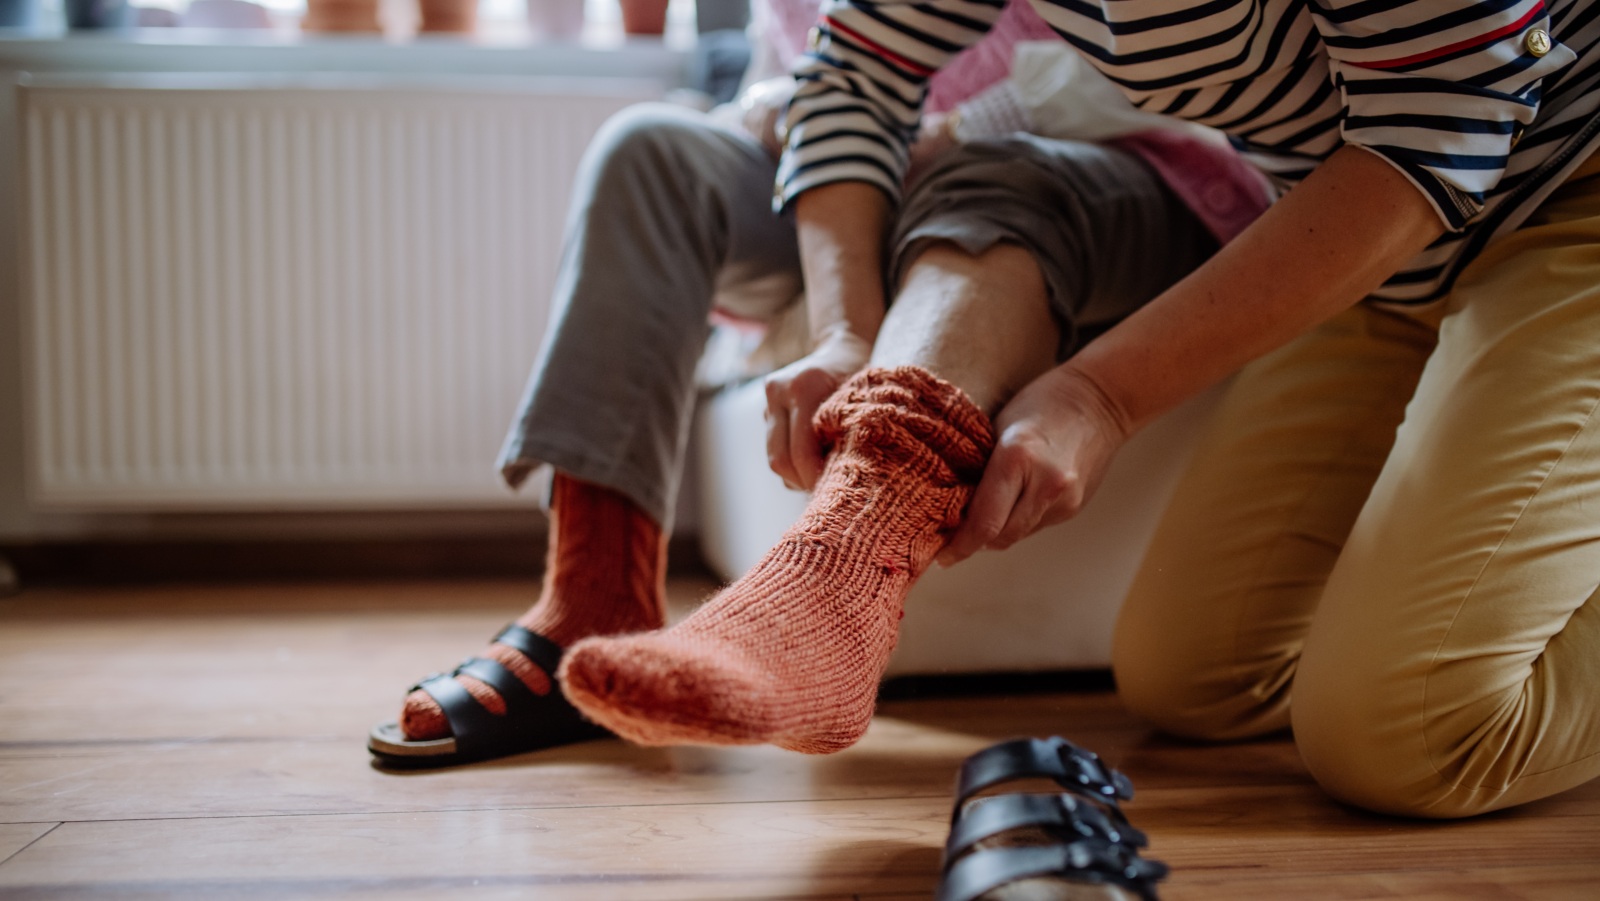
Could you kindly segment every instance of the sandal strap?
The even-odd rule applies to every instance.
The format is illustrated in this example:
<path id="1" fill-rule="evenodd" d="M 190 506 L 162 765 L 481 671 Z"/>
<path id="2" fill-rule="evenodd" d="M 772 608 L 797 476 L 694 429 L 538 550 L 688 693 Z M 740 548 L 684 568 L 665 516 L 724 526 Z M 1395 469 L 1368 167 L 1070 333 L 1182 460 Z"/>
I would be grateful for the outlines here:
<path id="1" fill-rule="evenodd" d="M 1052 779 L 1064 789 L 1112 806 L 1120 800 L 1130 800 L 1133 796 L 1132 783 L 1123 774 L 1107 766 L 1098 755 L 1057 736 L 1046 738 L 1025 738 L 999 743 L 975 753 L 964 761 L 959 772 L 952 822 L 958 819 L 964 803 L 980 791 L 1007 782 L 1025 778 L 1041 777 Z"/>
<path id="2" fill-rule="evenodd" d="M 1068 793 L 1054 794 L 1014 794 L 988 798 L 963 811 L 952 827 L 945 847 L 944 864 L 946 868 L 980 841 L 1010 830 L 1026 827 L 1039 827 L 1047 830 L 1062 843 L 1091 839 L 1138 848 L 1147 847 L 1148 839 L 1141 831 L 1130 825 L 1118 809 L 1084 801 Z"/>
<path id="3" fill-rule="evenodd" d="M 494 734 L 499 718 L 484 707 L 451 674 L 433 674 L 420 682 L 411 690 L 423 690 L 433 698 L 445 716 L 459 752 L 478 747 L 485 737 Z"/>
<path id="4" fill-rule="evenodd" d="M 561 647 L 543 636 L 513 624 L 502 630 L 493 641 L 517 650 L 549 676 L 552 688 L 544 696 L 531 691 L 513 671 L 494 660 L 474 657 L 467 660 L 450 673 L 431 675 L 412 688 L 426 691 L 437 702 L 448 723 L 455 748 L 442 763 L 462 763 L 505 756 L 610 735 L 607 730 L 586 720 L 567 700 L 555 678 L 564 652 Z M 479 703 L 455 678 L 464 675 L 479 680 L 497 691 L 505 704 L 505 715 L 496 715 Z"/>
<path id="5" fill-rule="evenodd" d="M 501 735 L 506 721 L 531 715 L 540 705 L 542 698 L 533 692 L 513 673 L 497 661 L 472 656 L 448 674 L 434 674 L 412 688 L 423 690 L 433 697 L 445 716 L 459 751 L 465 755 L 475 754 Z M 496 715 L 483 706 L 455 677 L 465 675 L 483 682 L 497 691 L 505 704 L 505 715 Z"/>
<path id="6" fill-rule="evenodd" d="M 412 689 L 421 689 L 433 697 L 446 718 L 460 756 L 471 757 L 496 753 L 504 745 L 508 724 L 529 721 L 535 718 L 570 716 L 575 712 L 555 690 L 542 697 L 531 690 L 516 674 L 499 662 L 491 659 L 471 657 L 448 674 L 436 674 L 425 679 Z M 496 715 L 483 706 L 455 677 L 464 675 L 476 679 L 494 689 L 505 704 L 504 715 Z M 559 663 L 559 647 L 552 645 L 558 651 L 554 664 L 545 671 L 553 675 Z M 536 657 L 529 655 L 535 664 L 542 662 Z M 551 723 L 552 729 L 561 724 Z"/>
<path id="7" fill-rule="evenodd" d="M 529 689 L 516 674 L 499 662 L 491 659 L 472 657 L 456 668 L 453 675 L 458 676 L 464 675 L 478 680 L 492 687 L 500 696 L 505 705 L 505 716 L 515 718 L 527 715 L 539 704 L 540 696 Z"/>
<path id="8" fill-rule="evenodd" d="M 993 848 L 981 850 L 959 860 L 947 871 L 939 886 L 936 901 L 974 901 L 993 889 L 1024 879 L 1053 876 L 1076 882 L 1114 885 L 1135 893 L 1147 901 L 1156 901 L 1155 883 L 1167 876 L 1168 868 L 1158 861 L 1143 859 L 1126 846 L 1090 839 L 1053 846 Z"/>
<path id="9" fill-rule="evenodd" d="M 549 639 L 516 624 L 507 625 L 492 641 L 513 648 L 521 653 L 553 679 L 559 667 L 564 651 L 562 647 Z"/>

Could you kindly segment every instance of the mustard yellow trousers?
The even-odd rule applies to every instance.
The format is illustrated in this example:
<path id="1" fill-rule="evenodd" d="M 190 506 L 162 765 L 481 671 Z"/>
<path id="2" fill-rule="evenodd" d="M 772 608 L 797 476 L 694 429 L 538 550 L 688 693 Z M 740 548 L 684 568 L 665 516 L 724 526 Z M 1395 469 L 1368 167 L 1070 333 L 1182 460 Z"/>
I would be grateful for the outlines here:
<path id="1" fill-rule="evenodd" d="M 1374 811 L 1426 817 L 1462 817 L 1543 798 L 1600 775 L 1600 162 L 1586 162 L 1522 229 L 1492 244 L 1465 271 L 1448 299 L 1413 316 L 1361 304 L 1246 369 L 1237 378 L 1160 527 L 1123 610 L 1115 638 L 1114 665 L 1119 690 L 1129 707 L 1170 733 L 1218 741 L 1256 736 L 1291 726 L 1306 766 L 1328 793 Z"/>

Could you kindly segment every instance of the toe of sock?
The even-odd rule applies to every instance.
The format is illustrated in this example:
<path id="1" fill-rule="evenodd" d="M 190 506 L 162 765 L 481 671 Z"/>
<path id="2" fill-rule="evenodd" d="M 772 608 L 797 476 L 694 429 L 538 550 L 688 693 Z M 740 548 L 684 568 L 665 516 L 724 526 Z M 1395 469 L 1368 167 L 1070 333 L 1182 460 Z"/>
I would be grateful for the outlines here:
<path id="1" fill-rule="evenodd" d="M 448 723 L 436 701 L 424 691 L 417 690 L 410 693 L 404 701 L 399 719 L 400 728 L 407 741 L 428 741 L 446 737 L 450 734 Z"/>
<path id="2" fill-rule="evenodd" d="M 588 639 L 573 646 L 564 658 L 559 676 L 569 700 L 586 716 L 629 740 L 648 745 L 706 744 L 721 745 L 768 742 L 774 730 L 767 710 L 762 709 L 761 673 L 744 664 L 735 652 L 661 639 L 659 635 L 619 639 Z"/>

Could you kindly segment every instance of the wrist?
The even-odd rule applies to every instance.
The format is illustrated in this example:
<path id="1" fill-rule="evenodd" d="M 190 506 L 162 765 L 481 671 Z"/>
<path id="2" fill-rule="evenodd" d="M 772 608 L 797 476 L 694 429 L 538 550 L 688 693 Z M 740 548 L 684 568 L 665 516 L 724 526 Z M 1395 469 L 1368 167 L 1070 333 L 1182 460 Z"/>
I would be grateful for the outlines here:
<path id="1" fill-rule="evenodd" d="M 872 338 L 862 335 L 849 324 L 841 322 L 824 328 L 813 335 L 813 352 L 831 351 L 864 357 L 870 355 L 872 344 Z"/>
<path id="2" fill-rule="evenodd" d="M 1090 372 L 1069 361 L 1051 372 L 1050 377 L 1054 381 L 1053 390 L 1065 399 L 1064 406 L 1091 416 L 1105 429 L 1123 442 L 1137 430 L 1137 424 L 1125 405 Z"/>

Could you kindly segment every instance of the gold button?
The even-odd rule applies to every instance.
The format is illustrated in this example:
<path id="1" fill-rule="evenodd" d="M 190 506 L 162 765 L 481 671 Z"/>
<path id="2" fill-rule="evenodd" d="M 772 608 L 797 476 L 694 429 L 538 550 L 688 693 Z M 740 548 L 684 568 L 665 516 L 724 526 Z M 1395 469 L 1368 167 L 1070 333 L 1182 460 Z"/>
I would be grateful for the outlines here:
<path id="1" fill-rule="evenodd" d="M 806 45 L 809 50 L 815 50 L 820 46 L 822 34 L 819 27 L 813 27 L 807 32 Z"/>
<path id="2" fill-rule="evenodd" d="M 1547 30 L 1535 28 L 1528 32 L 1525 41 L 1526 50 L 1536 57 L 1543 57 L 1552 50 L 1552 42 Z"/>

